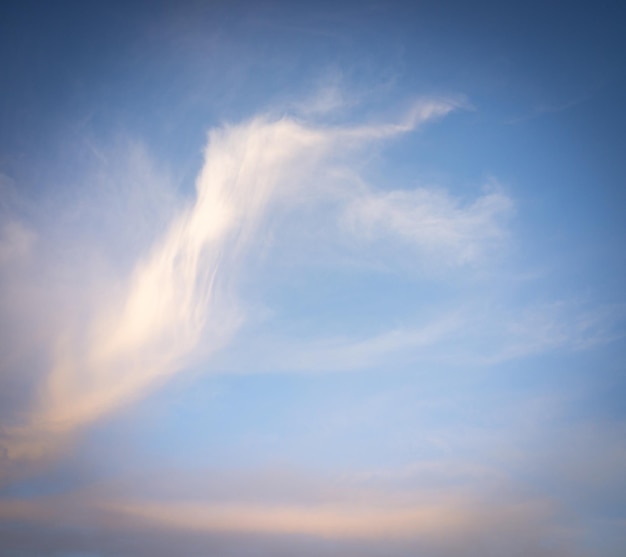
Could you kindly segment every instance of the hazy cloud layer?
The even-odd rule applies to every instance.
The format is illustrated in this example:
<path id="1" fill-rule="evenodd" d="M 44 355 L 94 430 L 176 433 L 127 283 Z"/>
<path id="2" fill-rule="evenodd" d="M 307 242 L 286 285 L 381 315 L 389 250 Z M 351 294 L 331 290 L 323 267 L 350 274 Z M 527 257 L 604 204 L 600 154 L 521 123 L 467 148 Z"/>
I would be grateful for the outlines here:
<path id="1" fill-rule="evenodd" d="M 402 503 L 385 496 L 377 498 L 358 496 L 358 504 L 327 502 L 318 505 L 278 504 L 206 503 L 199 501 L 127 501 L 100 496 L 96 499 L 64 498 L 30 501 L 4 501 L 0 507 L 0 518 L 18 524 L 36 524 L 41 534 L 35 544 L 20 539 L 17 534 L 10 535 L 11 545 L 29 554 L 40 549 L 54 534 L 59 550 L 91 549 L 79 542 L 63 539 L 75 528 L 89 528 L 96 525 L 115 539 L 127 541 L 116 545 L 118 551 L 131 555 L 143 555 L 150 550 L 149 539 L 159 535 L 175 539 L 180 532 L 190 540 L 199 535 L 206 548 L 216 543 L 232 551 L 240 551 L 242 545 L 263 552 L 272 552 L 276 546 L 293 551 L 312 544 L 326 546 L 321 554 L 360 554 L 365 550 L 377 555 L 386 550 L 396 554 L 409 549 L 425 555 L 456 555 L 460 549 L 465 555 L 494 554 L 508 547 L 521 545 L 539 556 L 576 554 L 573 545 L 578 533 L 560 525 L 554 504 L 539 500 L 500 501 L 435 492 L 406 494 Z M 62 521 L 55 519 L 61 509 L 63 513 Z M 102 547 L 107 555 L 115 548 Z"/>

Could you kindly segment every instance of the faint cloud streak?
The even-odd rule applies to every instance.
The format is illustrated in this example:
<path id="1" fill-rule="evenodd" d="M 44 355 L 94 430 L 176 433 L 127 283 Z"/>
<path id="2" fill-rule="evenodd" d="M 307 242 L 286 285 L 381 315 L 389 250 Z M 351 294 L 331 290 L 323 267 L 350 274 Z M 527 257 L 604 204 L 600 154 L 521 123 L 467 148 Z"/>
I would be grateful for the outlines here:
<path id="1" fill-rule="evenodd" d="M 345 211 L 344 218 L 345 227 L 356 236 L 372 242 L 380 238 L 398 238 L 428 257 L 456 266 L 475 262 L 484 256 L 488 249 L 502 242 L 505 235 L 503 221 L 513 208 L 513 201 L 498 188 L 493 187 L 471 203 L 464 205 L 443 190 L 422 188 L 414 190 L 370 191 L 354 198 Z"/>

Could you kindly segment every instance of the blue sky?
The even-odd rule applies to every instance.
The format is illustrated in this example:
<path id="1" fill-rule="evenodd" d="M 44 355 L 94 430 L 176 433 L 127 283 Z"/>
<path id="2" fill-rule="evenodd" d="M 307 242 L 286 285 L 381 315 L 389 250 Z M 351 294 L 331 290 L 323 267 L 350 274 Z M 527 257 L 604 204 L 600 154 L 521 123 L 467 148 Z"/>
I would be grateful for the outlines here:
<path id="1" fill-rule="evenodd" d="M 0 555 L 73 557 L 166 556 L 447 556 L 530 555 L 539 557 L 622 556 L 626 548 L 625 272 L 624 99 L 626 84 L 623 12 L 617 3 L 405 2 L 64 2 L 47 5 L 31 2 L 2 6 L 0 14 L 0 332 Z"/>

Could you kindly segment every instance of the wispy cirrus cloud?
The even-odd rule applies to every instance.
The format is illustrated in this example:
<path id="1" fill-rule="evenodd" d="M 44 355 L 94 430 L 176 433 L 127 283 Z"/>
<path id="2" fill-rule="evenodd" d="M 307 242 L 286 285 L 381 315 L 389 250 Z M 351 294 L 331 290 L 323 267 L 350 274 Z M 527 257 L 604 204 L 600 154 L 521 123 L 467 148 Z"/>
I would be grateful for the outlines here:
<path id="1" fill-rule="evenodd" d="M 413 190 L 376 191 L 370 190 L 355 198 L 347 205 L 343 218 L 346 228 L 356 236 L 368 242 L 384 239 L 399 240 L 429 259 L 456 266 L 475 262 L 484 256 L 488 251 L 502 242 L 506 235 L 505 220 L 513 209 L 513 200 L 497 187 L 493 186 L 471 203 L 465 204 L 445 191 L 434 188 L 420 188 Z"/>
<path id="2" fill-rule="evenodd" d="M 416 363 L 464 369 L 493 366 L 544 354 L 571 353 L 601 348 L 624 337 L 624 308 L 620 306 L 599 307 L 591 309 L 579 301 L 563 300 L 547 304 L 533 303 L 518 307 L 503 306 L 495 300 L 487 301 L 479 299 L 446 308 L 439 306 L 438 311 L 426 319 L 417 315 L 408 315 L 402 324 L 386 328 L 382 326 L 368 334 L 311 335 L 305 338 L 288 333 L 274 334 L 252 333 L 245 338 L 246 351 L 235 342 L 231 350 L 226 350 L 217 361 L 216 369 L 238 373 L 262 372 L 301 373 L 349 372 L 377 369 L 381 366 L 399 368 Z"/>
<path id="3" fill-rule="evenodd" d="M 242 322 L 243 314 L 236 295 L 238 278 L 268 224 L 269 217 L 279 201 L 291 199 L 294 191 L 310 185 L 313 178 L 323 180 L 328 169 L 340 166 L 353 156 L 353 150 L 372 140 L 379 140 L 410 131 L 424 122 L 444 115 L 456 107 L 448 99 L 417 102 L 405 119 L 398 123 L 350 127 L 315 127 L 286 117 L 276 120 L 259 117 L 243 124 L 215 129 L 210 134 L 203 167 L 197 179 L 195 199 L 172 219 L 165 232 L 139 255 L 128 279 L 117 279 L 88 302 L 93 311 L 78 327 L 65 322 L 51 348 L 50 368 L 40 383 L 38 400 L 25 422 L 5 430 L 4 448 L 9 461 L 25 458 L 37 459 L 53 450 L 57 440 L 134 399 L 169 376 L 187 367 L 201 353 L 205 357 L 224 345 Z M 41 294 L 48 277 L 44 276 L 38 286 Z"/>

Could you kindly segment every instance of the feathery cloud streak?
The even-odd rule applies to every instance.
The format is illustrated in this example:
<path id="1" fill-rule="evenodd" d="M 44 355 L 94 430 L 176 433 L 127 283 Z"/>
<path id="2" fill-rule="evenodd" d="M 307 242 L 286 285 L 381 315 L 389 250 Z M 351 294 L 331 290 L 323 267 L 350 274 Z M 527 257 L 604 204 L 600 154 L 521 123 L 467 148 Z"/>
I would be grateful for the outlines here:
<path id="1" fill-rule="evenodd" d="M 512 210 L 512 200 L 494 187 L 469 205 L 461 206 L 457 200 L 444 191 L 433 189 L 420 188 L 415 190 L 380 192 L 357 198 L 347 207 L 344 217 L 347 228 L 359 237 L 370 239 L 382 237 L 397 237 L 431 258 L 436 257 L 451 265 L 461 265 L 474 262 L 482 256 L 486 250 L 502 240 L 504 233 L 501 221 Z"/>
<path id="2" fill-rule="evenodd" d="M 133 399 L 162 379 L 186 367 L 201 353 L 206 356 L 224 344 L 244 318 L 235 297 L 237 277 L 277 202 L 288 199 L 305 184 L 311 186 L 311 175 L 322 180 L 326 169 L 340 164 L 353 150 L 369 142 L 408 132 L 424 122 L 447 113 L 456 107 L 450 101 L 424 101 L 417 104 L 404 121 L 396 124 L 325 128 L 309 126 L 286 117 L 275 121 L 260 117 L 243 124 L 214 130 L 210 133 L 204 164 L 196 183 L 196 200 L 174 218 L 166 232 L 138 261 L 124 287 L 113 297 L 97 301 L 95 314 L 83 330 L 68 330 L 56 343 L 51 369 L 42 389 L 40 398 L 27 423 L 9 431 L 6 449 L 10 459 L 41 456 L 49 452 L 59 436 L 69 433 Z"/>

